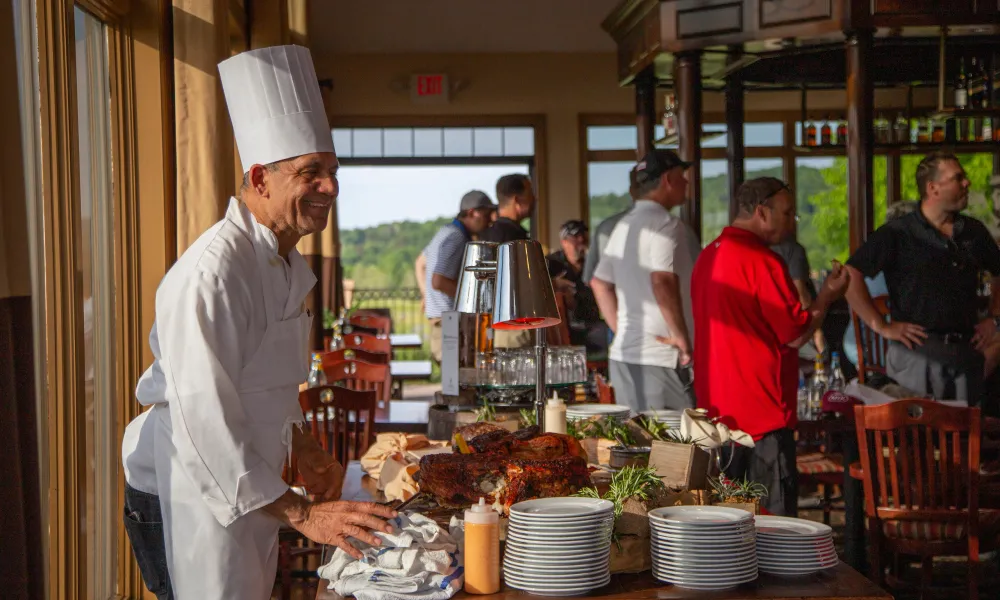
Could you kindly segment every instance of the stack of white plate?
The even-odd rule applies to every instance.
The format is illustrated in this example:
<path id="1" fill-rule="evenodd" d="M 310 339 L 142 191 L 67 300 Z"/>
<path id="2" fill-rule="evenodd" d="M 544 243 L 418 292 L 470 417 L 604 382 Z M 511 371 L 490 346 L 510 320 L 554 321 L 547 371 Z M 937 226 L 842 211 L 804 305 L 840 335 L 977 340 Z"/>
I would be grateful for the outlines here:
<path id="1" fill-rule="evenodd" d="M 589 419 L 595 417 L 610 417 L 625 420 L 629 419 L 631 415 L 630 409 L 626 406 L 611 404 L 583 403 L 585 404 L 571 404 L 567 405 L 567 420 L 574 421 Z"/>
<path id="2" fill-rule="evenodd" d="M 833 542 L 832 529 L 827 525 L 806 520 L 779 516 L 757 516 L 756 520 L 757 540 L 757 552 L 760 570 L 770 574 L 790 576 L 805 575 L 836 566 L 839 561 Z"/>
<path id="3" fill-rule="evenodd" d="M 606 500 L 571 497 L 561 497 L 531 500 L 514 504 L 510 510 L 503 567 L 505 581 L 508 586 L 543 596 L 559 596 L 580 595 L 610 583 L 610 546 L 613 527 L 613 504 Z"/>
<path id="4" fill-rule="evenodd" d="M 650 410 L 642 412 L 642 415 L 667 424 L 669 428 L 679 432 L 681 428 L 681 420 L 683 413 L 682 411 L 663 409 L 658 410 Z"/>
<path id="5" fill-rule="evenodd" d="M 656 509 L 648 513 L 651 527 L 651 549 L 654 577 L 681 587 L 697 590 L 723 590 L 758 579 L 754 516 L 745 510 L 713 506 L 675 506 Z"/>

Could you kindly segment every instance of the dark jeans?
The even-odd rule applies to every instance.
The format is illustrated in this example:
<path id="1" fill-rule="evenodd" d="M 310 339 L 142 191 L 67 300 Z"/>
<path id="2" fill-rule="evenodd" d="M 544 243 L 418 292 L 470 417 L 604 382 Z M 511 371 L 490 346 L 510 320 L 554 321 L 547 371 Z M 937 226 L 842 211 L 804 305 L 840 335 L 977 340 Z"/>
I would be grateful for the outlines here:
<path id="1" fill-rule="evenodd" d="M 125 527 L 143 579 L 146 586 L 159 600 L 173 600 L 167 564 L 164 530 L 158 496 L 136 490 L 126 483 L 123 520 Z"/>
<path id="2" fill-rule="evenodd" d="M 781 429 L 767 434 L 751 448 L 737 445 L 733 449 L 732 460 L 726 470 L 727 477 L 739 481 L 746 479 L 762 484 L 768 489 L 768 495 L 761 500 L 761 506 L 773 515 L 797 517 L 798 491 L 798 477 L 794 431 L 790 429 Z"/>

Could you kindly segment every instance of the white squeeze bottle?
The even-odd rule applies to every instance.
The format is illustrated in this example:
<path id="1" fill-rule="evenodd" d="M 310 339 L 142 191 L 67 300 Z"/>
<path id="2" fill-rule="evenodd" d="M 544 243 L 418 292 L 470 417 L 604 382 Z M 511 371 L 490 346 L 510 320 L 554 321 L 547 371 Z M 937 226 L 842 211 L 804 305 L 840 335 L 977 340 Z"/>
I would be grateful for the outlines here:
<path id="1" fill-rule="evenodd" d="M 479 503 L 466 510 L 464 516 L 464 547 L 465 591 L 472 594 L 493 594 L 500 591 L 499 514 L 480 496 Z"/>
<path id="2" fill-rule="evenodd" d="M 566 417 L 567 411 L 566 406 L 556 392 L 553 392 L 552 398 L 548 399 L 545 411 L 544 429 L 546 433 L 551 433 L 566 434 L 567 430 L 566 423 Z"/>

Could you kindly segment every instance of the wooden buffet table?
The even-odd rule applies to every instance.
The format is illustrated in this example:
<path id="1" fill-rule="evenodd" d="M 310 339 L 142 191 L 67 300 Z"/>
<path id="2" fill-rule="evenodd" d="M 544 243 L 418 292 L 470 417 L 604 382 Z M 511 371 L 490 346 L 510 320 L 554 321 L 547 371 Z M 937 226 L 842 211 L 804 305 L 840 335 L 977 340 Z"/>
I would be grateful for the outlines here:
<path id="1" fill-rule="evenodd" d="M 657 581 L 651 573 L 614 575 L 609 585 L 591 592 L 587 597 L 615 600 L 657 600 L 698 598 L 724 600 L 797 599 L 832 600 L 891 600 L 892 596 L 844 563 L 840 563 L 837 567 L 821 573 L 799 578 L 782 578 L 763 574 L 754 582 L 727 591 L 711 592 L 688 590 Z M 383 500 L 372 479 L 365 475 L 357 462 L 352 462 L 347 469 L 342 499 L 359 501 Z M 460 592 L 454 597 L 458 600 L 490 599 L 495 600 L 533 595 L 513 588 L 504 587 L 499 594 L 480 596 Z M 329 582 L 321 579 L 316 599 L 321 600 L 341 600 L 341 596 L 328 588 Z"/>

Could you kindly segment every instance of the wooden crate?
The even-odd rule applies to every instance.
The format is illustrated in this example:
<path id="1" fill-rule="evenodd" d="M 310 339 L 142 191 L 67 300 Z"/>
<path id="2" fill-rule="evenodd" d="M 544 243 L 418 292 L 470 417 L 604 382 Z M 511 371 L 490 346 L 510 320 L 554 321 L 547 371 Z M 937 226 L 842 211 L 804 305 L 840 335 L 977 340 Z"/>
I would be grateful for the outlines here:
<path id="1" fill-rule="evenodd" d="M 652 443 L 649 464 L 668 487 L 695 490 L 707 489 L 708 469 L 710 458 L 708 452 L 694 445 L 688 444 L 680 444 L 655 440 Z"/>

